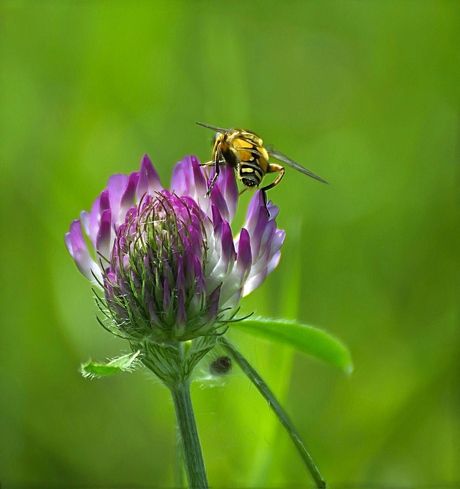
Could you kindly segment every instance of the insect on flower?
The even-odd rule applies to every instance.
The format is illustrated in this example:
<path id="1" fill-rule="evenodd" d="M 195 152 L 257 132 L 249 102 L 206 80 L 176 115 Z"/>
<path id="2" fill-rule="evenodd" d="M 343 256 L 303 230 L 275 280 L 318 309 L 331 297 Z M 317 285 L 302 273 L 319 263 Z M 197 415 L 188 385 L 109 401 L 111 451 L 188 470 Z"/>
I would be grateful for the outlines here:
<path id="1" fill-rule="evenodd" d="M 281 256 L 280 249 L 285 237 L 285 232 L 277 227 L 278 206 L 264 203 L 262 193 L 257 192 L 251 200 L 244 225 L 233 235 L 231 224 L 238 204 L 238 191 L 232 168 L 224 166 L 210 198 L 203 198 L 207 188 L 205 170 L 194 156 L 186 157 L 174 167 L 169 191 L 162 186 L 158 175 L 149 158 L 144 155 L 139 171 L 126 175 L 117 174 L 110 177 L 106 188 L 96 199 L 90 212 L 83 212 L 78 220 L 73 221 L 65 238 L 68 250 L 80 271 L 102 294 L 98 300 L 104 320 L 102 325 L 113 333 L 137 345 L 147 340 L 161 346 L 201 338 L 200 341 L 216 339 L 233 320 L 242 298 L 260 286 L 267 276 L 276 268 Z"/>
<path id="2" fill-rule="evenodd" d="M 203 164 L 205 166 L 215 166 L 215 173 L 208 187 L 207 196 L 209 197 L 219 175 L 221 165 L 226 163 L 236 171 L 237 177 L 245 187 L 244 189 L 258 187 L 266 174 L 278 172 L 277 178 L 271 183 L 261 188 L 265 198 L 266 191 L 278 185 L 285 173 L 285 168 L 281 165 L 269 162 L 269 158 L 272 157 L 310 177 L 327 184 L 328 182 L 297 163 L 282 153 L 273 149 L 268 149 L 264 147 L 262 138 L 250 131 L 236 128 L 224 129 L 197 122 L 197 124 L 210 129 L 216 131 L 213 143 L 211 161 Z"/>

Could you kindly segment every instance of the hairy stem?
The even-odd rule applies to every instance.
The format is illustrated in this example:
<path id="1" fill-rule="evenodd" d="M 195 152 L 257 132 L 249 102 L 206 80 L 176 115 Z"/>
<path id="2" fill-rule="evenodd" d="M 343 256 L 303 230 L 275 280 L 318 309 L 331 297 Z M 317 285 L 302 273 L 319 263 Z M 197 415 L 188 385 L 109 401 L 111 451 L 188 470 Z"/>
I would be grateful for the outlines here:
<path id="1" fill-rule="evenodd" d="M 190 384 L 187 380 L 169 386 L 172 394 L 180 436 L 182 443 L 182 450 L 185 468 L 188 481 L 189 489 L 208 489 L 208 485 L 202 453 L 190 394 Z"/>

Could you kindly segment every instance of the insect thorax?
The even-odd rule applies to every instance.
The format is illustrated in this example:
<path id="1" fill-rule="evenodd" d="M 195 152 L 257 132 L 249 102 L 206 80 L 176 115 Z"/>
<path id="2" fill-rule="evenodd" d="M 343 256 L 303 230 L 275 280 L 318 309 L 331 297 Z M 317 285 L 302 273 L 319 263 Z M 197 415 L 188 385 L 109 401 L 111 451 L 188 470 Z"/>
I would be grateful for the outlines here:
<path id="1" fill-rule="evenodd" d="M 220 145 L 220 151 L 222 156 L 227 164 L 233 168 L 238 168 L 240 159 L 239 158 L 237 151 L 230 145 L 225 141 L 222 141 Z"/>

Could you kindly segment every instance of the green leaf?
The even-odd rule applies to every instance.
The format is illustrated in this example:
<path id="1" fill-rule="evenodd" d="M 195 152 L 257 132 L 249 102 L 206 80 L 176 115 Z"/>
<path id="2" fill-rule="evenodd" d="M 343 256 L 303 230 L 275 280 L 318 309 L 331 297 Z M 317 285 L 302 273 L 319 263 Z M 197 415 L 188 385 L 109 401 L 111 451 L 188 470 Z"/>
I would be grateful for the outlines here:
<path id="1" fill-rule="evenodd" d="M 80 370 L 82 375 L 86 378 L 97 378 L 112 375 L 121 372 L 133 371 L 137 358 L 140 353 L 140 350 L 135 352 L 120 356 L 106 363 L 102 363 L 94 362 L 91 360 L 81 365 Z"/>
<path id="2" fill-rule="evenodd" d="M 233 323 L 232 328 L 236 328 L 252 335 L 291 346 L 304 353 L 315 357 L 343 370 L 345 373 L 350 374 L 353 370 L 353 366 L 350 354 L 346 346 L 337 338 L 323 330 L 310 326 L 287 320 L 258 318 L 249 318 L 242 321 Z"/>

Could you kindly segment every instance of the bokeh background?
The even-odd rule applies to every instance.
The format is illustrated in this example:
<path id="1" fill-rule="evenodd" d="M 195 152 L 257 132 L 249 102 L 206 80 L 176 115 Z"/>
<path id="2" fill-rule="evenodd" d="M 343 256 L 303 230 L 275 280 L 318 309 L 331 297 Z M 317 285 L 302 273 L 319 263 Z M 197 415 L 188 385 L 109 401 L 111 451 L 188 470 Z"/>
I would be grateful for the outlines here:
<path id="1" fill-rule="evenodd" d="M 173 164 L 189 153 L 208 160 L 212 133 L 195 125 L 195 120 L 225 127 L 239 126 L 255 130 L 268 142 L 331 182 L 328 188 L 289 169 L 281 185 L 269 193 L 281 209 L 278 223 L 288 232 L 282 262 L 261 289 L 243 301 L 243 310 L 265 316 L 294 318 L 324 328 L 341 338 L 352 351 L 356 370 L 350 378 L 322 363 L 235 331 L 231 336 L 281 398 L 332 488 L 345 484 L 396 486 L 436 485 L 460 481 L 459 360 L 459 196 L 460 2 L 451 1 L 230 1 L 31 1 L 0 2 L 0 132 L 1 176 L 0 481 L 7 487 L 113 487 L 172 487 L 174 452 L 173 408 L 167 390 L 144 371 L 96 381 L 85 380 L 77 373 L 80 362 L 92 358 L 103 360 L 128 349 L 122 341 L 112 337 L 95 322 L 96 310 L 88 283 L 77 271 L 64 246 L 63 235 L 82 209 L 88 209 L 111 173 L 136 171 L 143 153 L 149 153 L 167 186 Z M 212 487 L 305 487 L 311 482 L 285 432 L 237 367 L 224 383 L 213 388 L 196 381 L 192 395 Z"/>

